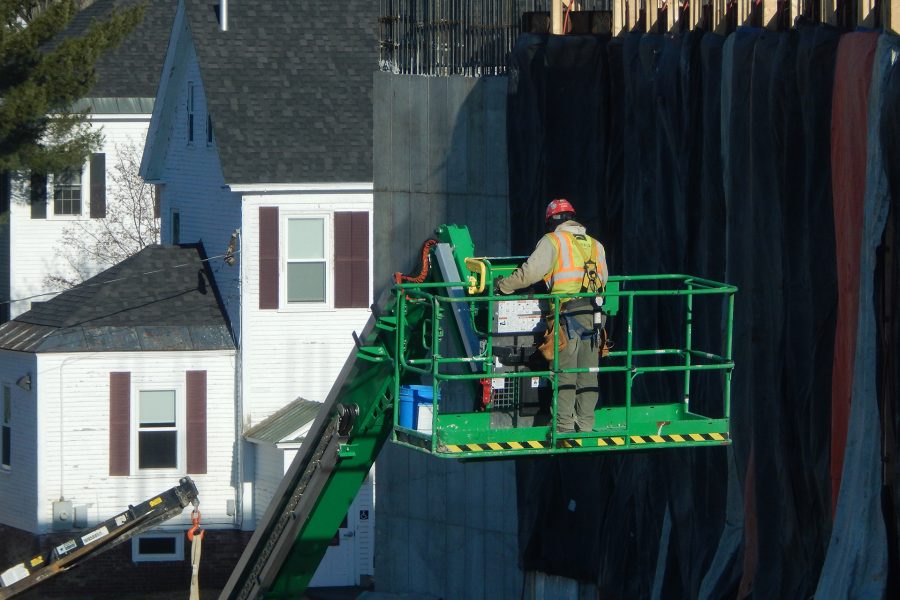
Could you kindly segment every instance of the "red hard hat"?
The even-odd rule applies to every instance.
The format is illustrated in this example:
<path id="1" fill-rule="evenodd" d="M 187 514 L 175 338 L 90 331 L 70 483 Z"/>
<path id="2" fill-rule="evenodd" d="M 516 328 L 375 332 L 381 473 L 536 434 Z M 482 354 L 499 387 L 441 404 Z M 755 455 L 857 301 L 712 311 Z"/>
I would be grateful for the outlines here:
<path id="1" fill-rule="evenodd" d="M 575 214 L 575 210 L 568 200 L 560 198 L 562 199 L 553 199 L 548 205 L 546 211 L 545 220 L 549 220 L 553 216 L 561 213 L 568 212 Z"/>

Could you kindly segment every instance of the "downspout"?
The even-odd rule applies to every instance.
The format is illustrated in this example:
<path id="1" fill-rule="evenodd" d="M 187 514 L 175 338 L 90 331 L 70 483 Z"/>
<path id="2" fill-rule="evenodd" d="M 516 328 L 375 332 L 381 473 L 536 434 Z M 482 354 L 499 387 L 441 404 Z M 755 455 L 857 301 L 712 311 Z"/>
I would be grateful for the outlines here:
<path id="1" fill-rule="evenodd" d="M 237 480 L 235 488 L 235 526 L 240 530 L 243 524 L 243 493 L 244 489 L 243 442 L 243 407 L 242 344 L 244 325 L 243 297 L 242 293 L 244 273 L 242 255 L 242 239 L 241 230 L 237 228 L 237 251 L 239 263 L 238 294 L 239 326 L 235 366 L 235 396 L 236 404 L 235 408 L 236 442 Z"/>

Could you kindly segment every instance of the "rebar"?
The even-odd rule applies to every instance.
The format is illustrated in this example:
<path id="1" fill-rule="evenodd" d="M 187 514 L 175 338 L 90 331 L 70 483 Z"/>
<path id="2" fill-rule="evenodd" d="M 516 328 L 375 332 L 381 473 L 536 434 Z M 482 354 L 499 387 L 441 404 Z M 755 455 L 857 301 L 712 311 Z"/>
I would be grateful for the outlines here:
<path id="1" fill-rule="evenodd" d="M 493 76 L 506 74 L 509 55 L 521 31 L 523 14 L 527 12 L 550 12 L 550 0 L 381 0 L 380 37 L 380 70 L 396 73 L 438 76 L 460 75 L 467 76 Z M 579 10 L 611 10 L 611 0 L 577 0 Z"/>

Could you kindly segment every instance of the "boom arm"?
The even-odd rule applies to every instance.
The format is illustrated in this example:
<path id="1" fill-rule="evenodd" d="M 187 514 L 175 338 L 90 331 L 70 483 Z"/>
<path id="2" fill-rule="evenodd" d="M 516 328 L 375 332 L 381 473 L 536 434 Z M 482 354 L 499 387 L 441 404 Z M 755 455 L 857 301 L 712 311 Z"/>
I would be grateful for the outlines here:
<path id="1" fill-rule="evenodd" d="M 1 574 L 0 600 L 11 598 L 50 578 L 79 564 L 159 524 L 180 514 L 186 506 L 197 500 L 198 491 L 190 477 L 180 479 L 179 485 L 126 510 L 94 527 L 76 533 L 69 539 L 47 552 L 40 554 L 25 562 L 15 565 Z"/>

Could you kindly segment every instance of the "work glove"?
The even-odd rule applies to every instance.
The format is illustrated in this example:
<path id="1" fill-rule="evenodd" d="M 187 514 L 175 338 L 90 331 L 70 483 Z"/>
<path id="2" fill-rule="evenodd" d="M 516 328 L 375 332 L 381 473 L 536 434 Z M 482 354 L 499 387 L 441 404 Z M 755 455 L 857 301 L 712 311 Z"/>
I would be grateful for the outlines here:
<path id="1" fill-rule="evenodd" d="M 506 293 L 502 291 L 500 287 L 500 283 L 503 277 L 499 277 L 494 280 L 492 294 L 496 296 L 502 295 L 506 295 Z"/>

